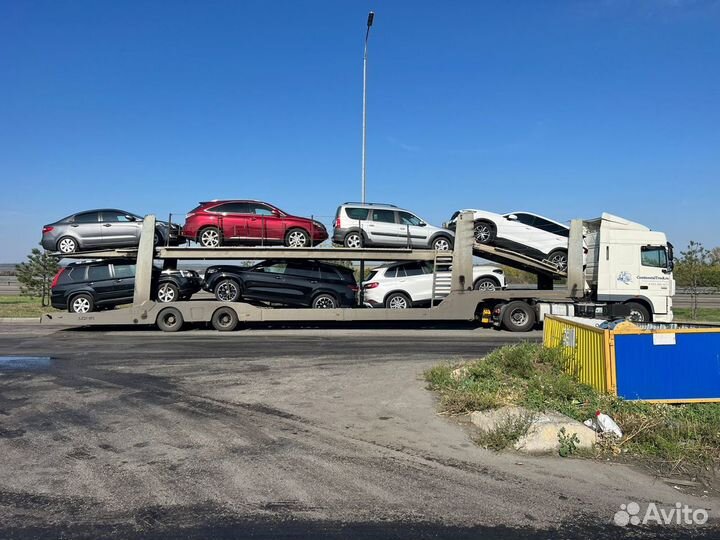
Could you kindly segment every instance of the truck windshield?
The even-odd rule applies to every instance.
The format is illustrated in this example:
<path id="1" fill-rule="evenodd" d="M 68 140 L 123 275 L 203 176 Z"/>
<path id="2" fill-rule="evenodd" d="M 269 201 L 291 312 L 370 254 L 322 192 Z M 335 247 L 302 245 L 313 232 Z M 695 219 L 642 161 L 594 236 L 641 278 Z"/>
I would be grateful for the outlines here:
<path id="1" fill-rule="evenodd" d="M 643 246 L 641 249 L 641 264 L 644 266 L 660 268 L 668 268 L 668 261 L 666 248 L 663 246 Z"/>

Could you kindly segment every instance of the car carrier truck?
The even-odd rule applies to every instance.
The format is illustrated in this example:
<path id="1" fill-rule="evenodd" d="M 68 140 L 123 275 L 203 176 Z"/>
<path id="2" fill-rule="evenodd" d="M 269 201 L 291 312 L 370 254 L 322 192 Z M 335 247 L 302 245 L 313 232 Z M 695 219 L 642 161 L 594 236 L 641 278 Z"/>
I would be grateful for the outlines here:
<path id="1" fill-rule="evenodd" d="M 234 330 L 241 322 L 280 321 L 479 321 L 512 331 L 526 331 L 535 327 L 548 314 L 580 315 L 594 317 L 629 316 L 639 321 L 672 321 L 671 298 L 675 290 L 672 272 L 672 248 L 662 233 L 609 214 L 590 220 L 572 220 L 570 230 L 567 271 L 561 271 L 547 261 L 538 261 L 519 253 L 474 242 L 472 212 L 465 212 L 458 217 L 454 250 L 436 251 L 424 249 L 235 247 L 157 247 L 153 245 L 155 216 L 145 217 L 139 247 L 132 248 L 70 254 L 74 259 L 136 258 L 134 301 L 128 307 L 84 314 L 59 312 L 43 315 L 41 323 L 71 326 L 107 325 L 156 325 L 164 331 L 178 331 L 187 323 L 209 323 L 219 331 Z M 241 302 L 222 302 L 212 299 L 195 299 L 163 304 L 151 299 L 151 279 L 154 260 L 162 261 L 165 268 L 175 268 L 179 260 L 264 260 L 272 258 L 363 261 L 394 261 L 409 260 L 432 261 L 436 272 L 451 270 L 449 283 L 440 276 L 434 276 L 431 306 L 426 308 L 392 309 L 341 308 L 325 309 L 263 307 Z M 472 286 L 473 257 L 480 257 L 533 273 L 537 276 L 537 288 L 477 291 Z"/>

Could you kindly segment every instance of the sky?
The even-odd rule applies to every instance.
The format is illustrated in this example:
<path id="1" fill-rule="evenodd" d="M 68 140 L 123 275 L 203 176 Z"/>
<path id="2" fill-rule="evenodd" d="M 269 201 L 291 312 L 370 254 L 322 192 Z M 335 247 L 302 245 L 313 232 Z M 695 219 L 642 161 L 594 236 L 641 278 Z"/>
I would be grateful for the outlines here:
<path id="1" fill-rule="evenodd" d="M 270 202 L 290 213 L 317 217 L 330 226 L 338 204 L 361 199 L 362 58 L 368 10 L 377 12 L 369 39 L 367 163 L 367 200 L 398 204 L 438 226 L 460 207 L 501 212 L 528 210 L 562 221 L 613 213 L 662 231 L 681 249 L 692 239 L 711 247 L 719 245 L 720 159 L 720 2 L 711 0 L 600 0 L 394 1 L 204 0 L 190 1 L 0 0 L 0 230 L 6 234 L 0 262 L 20 262 L 40 240 L 42 225 L 81 210 L 107 207 L 181 218 L 201 200 L 250 197 Z"/>

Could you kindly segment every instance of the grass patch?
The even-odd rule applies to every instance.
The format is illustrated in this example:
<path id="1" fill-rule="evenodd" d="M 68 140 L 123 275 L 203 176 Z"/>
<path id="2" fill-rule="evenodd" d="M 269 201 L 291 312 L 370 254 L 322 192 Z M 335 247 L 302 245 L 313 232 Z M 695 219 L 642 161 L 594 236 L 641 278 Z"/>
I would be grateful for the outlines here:
<path id="1" fill-rule="evenodd" d="M 714 308 L 699 308 L 697 311 L 697 316 L 695 320 L 709 322 L 720 322 L 720 309 Z M 691 316 L 691 308 L 673 308 L 674 320 L 679 321 L 692 321 Z"/>
<path id="2" fill-rule="evenodd" d="M 484 448 L 498 451 L 513 446 L 520 438 L 526 434 L 532 423 L 533 419 L 533 415 L 510 415 L 493 429 L 488 431 L 480 431 L 475 437 L 475 442 Z"/>
<path id="3" fill-rule="evenodd" d="M 535 343 L 522 343 L 499 348 L 480 360 L 461 365 L 443 364 L 433 367 L 424 374 L 430 389 L 439 392 L 441 411 L 451 414 L 460 414 L 508 405 L 518 405 L 537 412 L 558 411 L 580 421 L 593 417 L 596 410 L 601 410 L 614 418 L 624 432 L 624 438 L 618 441 L 609 439 L 596 446 L 594 455 L 607 457 L 628 456 L 653 464 L 658 471 L 669 472 L 696 470 L 706 466 L 711 469 L 720 461 L 720 403 L 675 405 L 628 401 L 596 391 L 565 372 L 565 360 L 559 350 L 547 349 Z M 506 425 L 477 442 L 489 448 L 509 447 L 521 425 Z"/>
<path id="4" fill-rule="evenodd" d="M 6 317 L 10 318 L 15 317 L 39 317 L 45 313 L 59 311 L 49 306 L 41 306 L 40 298 L 32 298 L 24 296 L 0 296 L 0 317 Z"/>

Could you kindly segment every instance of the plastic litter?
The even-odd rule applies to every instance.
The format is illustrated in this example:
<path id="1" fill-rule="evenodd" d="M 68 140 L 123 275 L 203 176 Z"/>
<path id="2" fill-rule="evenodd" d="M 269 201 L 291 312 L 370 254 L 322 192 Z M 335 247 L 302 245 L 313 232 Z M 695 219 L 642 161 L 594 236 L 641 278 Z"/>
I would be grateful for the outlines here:
<path id="1" fill-rule="evenodd" d="M 595 418 L 584 421 L 584 425 L 598 432 L 606 434 L 611 434 L 619 438 L 622 438 L 623 434 L 616 422 L 609 416 L 597 410 Z"/>

